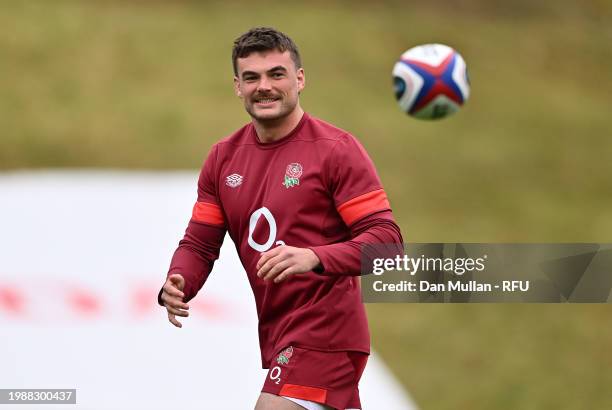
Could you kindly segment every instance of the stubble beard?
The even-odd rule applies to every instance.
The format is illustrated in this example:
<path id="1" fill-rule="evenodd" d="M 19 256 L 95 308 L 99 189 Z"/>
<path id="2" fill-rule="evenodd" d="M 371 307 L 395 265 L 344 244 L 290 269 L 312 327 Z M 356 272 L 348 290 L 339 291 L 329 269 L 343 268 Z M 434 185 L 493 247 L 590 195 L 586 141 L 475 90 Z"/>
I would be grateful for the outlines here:
<path id="1" fill-rule="evenodd" d="M 277 113 L 272 115 L 259 115 L 255 107 L 256 102 L 252 102 L 252 104 L 245 104 L 245 108 L 248 114 L 255 120 L 261 123 L 266 124 L 272 124 L 280 122 L 294 111 L 297 105 L 297 100 L 293 105 L 287 104 L 287 100 L 281 97 L 279 101 L 280 107 Z"/>

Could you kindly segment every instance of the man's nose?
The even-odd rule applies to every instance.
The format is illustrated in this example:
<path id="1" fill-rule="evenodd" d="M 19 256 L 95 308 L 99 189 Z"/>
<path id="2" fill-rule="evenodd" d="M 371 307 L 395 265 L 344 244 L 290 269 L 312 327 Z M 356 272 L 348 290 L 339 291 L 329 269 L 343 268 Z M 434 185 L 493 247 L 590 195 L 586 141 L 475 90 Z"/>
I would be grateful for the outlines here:
<path id="1" fill-rule="evenodd" d="M 258 86 L 258 91 L 269 91 L 271 88 L 271 83 L 269 79 L 265 76 L 262 76 L 260 79 Z"/>

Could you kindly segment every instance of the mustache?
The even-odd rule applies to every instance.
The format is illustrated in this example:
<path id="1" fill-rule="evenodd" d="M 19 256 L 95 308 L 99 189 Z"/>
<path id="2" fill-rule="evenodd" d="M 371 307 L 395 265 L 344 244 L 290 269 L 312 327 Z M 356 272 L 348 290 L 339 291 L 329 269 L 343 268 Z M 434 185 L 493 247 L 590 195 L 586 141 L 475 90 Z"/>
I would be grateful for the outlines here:
<path id="1" fill-rule="evenodd" d="M 278 95 L 273 94 L 269 93 L 258 93 L 251 98 L 254 100 L 270 98 L 280 98 L 280 96 Z"/>

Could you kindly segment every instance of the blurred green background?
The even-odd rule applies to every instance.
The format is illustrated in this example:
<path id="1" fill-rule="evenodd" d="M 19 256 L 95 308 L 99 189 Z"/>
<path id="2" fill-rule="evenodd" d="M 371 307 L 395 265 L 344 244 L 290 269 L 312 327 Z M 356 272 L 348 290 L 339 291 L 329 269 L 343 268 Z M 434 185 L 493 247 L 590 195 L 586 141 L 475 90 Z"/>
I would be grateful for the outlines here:
<path id="1" fill-rule="evenodd" d="M 328 2 L 43 1 L 0 1 L 0 170 L 60 167 L 64 168 L 197 169 L 211 145 L 249 120 L 232 90 L 231 45 L 237 36 L 253 26 L 270 25 L 288 33 L 301 48 L 307 82 L 301 105 L 309 112 L 353 133 L 363 142 L 377 166 L 406 241 L 419 242 L 612 242 L 612 128 L 609 111 L 612 107 L 612 1 L 492 1 L 480 0 L 409 2 Z M 607 305 L 396 305 L 369 305 L 373 344 L 422 409 L 612 409 L 612 309 Z M 390 73 L 395 60 L 410 46 L 438 41 L 455 47 L 467 61 L 472 85 L 471 99 L 459 114 L 440 122 L 419 122 L 401 113 L 394 99 Z"/>

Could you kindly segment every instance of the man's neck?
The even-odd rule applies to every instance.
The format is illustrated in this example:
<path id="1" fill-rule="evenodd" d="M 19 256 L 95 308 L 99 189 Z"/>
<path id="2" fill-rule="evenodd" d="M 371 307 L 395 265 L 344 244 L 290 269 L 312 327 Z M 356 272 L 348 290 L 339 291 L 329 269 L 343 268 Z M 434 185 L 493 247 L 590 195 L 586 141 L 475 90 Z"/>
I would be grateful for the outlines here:
<path id="1" fill-rule="evenodd" d="M 303 109 L 298 105 L 292 113 L 285 117 L 271 121 L 260 121 L 253 119 L 253 123 L 259 140 L 264 143 L 271 143 L 284 137 L 290 133 L 297 125 L 300 121 L 304 113 Z"/>

